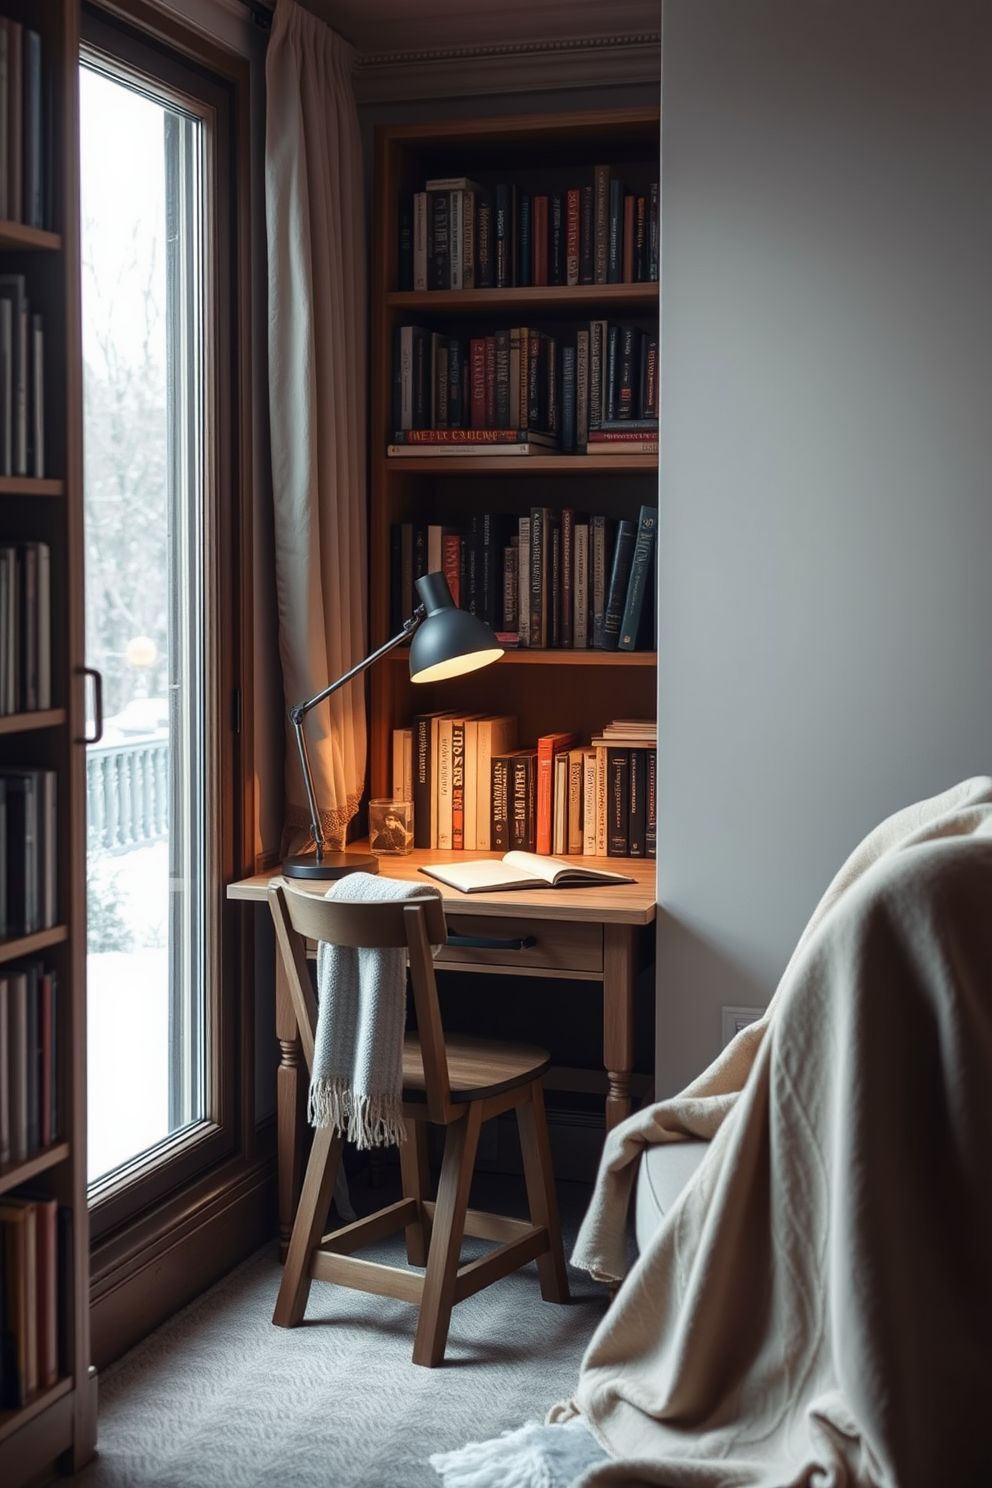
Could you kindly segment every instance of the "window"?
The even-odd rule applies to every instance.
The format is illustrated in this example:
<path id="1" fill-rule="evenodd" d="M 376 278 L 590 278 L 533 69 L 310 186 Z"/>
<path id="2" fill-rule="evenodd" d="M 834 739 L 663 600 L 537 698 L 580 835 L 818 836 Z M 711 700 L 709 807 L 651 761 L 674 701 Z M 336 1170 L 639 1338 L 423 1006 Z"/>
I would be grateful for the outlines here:
<path id="1" fill-rule="evenodd" d="M 96 1234 L 232 1150 L 238 1094 L 232 957 L 223 954 L 223 887 L 239 857 L 240 764 L 237 734 L 239 645 L 238 542 L 237 324 L 232 100 L 226 85 L 184 57 L 87 9 L 80 79 L 82 296 L 84 365 L 84 513 L 87 664 L 102 676 L 102 736 L 87 749 L 89 1181 Z"/>

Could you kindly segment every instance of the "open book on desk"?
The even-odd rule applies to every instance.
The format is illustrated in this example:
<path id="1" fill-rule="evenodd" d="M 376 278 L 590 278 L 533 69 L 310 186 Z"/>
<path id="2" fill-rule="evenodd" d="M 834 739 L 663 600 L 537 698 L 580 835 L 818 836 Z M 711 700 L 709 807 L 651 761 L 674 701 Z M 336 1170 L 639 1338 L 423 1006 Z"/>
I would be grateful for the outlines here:
<path id="1" fill-rule="evenodd" d="M 574 864 L 563 859 L 518 850 L 509 852 L 500 859 L 477 860 L 420 867 L 421 872 L 465 893 L 507 891 L 530 888 L 565 888 L 632 883 L 637 880 L 618 872 Z"/>

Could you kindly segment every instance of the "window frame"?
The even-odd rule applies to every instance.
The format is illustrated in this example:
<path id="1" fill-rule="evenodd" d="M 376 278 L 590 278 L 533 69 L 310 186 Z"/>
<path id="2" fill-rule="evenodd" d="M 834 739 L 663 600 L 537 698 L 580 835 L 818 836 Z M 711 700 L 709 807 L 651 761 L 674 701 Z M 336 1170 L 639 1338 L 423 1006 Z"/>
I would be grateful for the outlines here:
<path id="1" fill-rule="evenodd" d="M 255 1147 L 253 1014 L 253 988 L 242 972 L 246 944 L 225 900 L 226 883 L 250 870 L 254 822 L 248 692 L 251 639 L 250 317 L 248 184 L 249 148 L 247 62 L 143 0 L 83 4 L 81 63 L 89 61 L 125 82 L 150 79 L 177 101 L 207 114 L 212 137 L 205 152 L 206 225 L 213 238 L 205 283 L 206 395 L 205 438 L 209 468 L 205 546 L 207 686 L 205 697 L 207 836 L 206 1026 L 208 1030 L 205 1119 L 175 1134 L 90 1187 L 90 1227 L 95 1248 L 106 1247 L 108 1264 L 128 1250 L 128 1230 L 147 1236 L 173 1225 L 193 1189 L 209 1195 L 233 1160 L 252 1156 Z"/>

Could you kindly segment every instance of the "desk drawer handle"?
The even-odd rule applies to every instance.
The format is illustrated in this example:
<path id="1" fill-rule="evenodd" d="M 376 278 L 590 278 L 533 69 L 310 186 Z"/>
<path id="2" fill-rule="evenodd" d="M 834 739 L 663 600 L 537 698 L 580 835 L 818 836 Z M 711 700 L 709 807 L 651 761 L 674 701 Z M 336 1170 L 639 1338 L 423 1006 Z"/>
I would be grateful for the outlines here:
<path id="1" fill-rule="evenodd" d="M 507 950 L 512 951 L 529 949 L 538 943 L 535 936 L 526 936 L 515 938 L 501 938 L 448 934 L 447 945 L 452 946 L 492 950 Z"/>

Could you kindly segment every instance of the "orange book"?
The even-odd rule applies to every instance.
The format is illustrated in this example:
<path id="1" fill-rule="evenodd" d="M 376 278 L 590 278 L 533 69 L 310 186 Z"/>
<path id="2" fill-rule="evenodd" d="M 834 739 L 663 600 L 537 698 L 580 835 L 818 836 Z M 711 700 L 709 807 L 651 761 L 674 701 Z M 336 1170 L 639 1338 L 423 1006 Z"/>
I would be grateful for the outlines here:
<path id="1" fill-rule="evenodd" d="M 552 853 L 553 831 L 554 761 L 557 755 L 572 748 L 579 740 L 576 732 L 558 732 L 538 737 L 537 747 L 536 828 L 536 842 L 535 851 L 540 855 L 548 855 Z"/>

